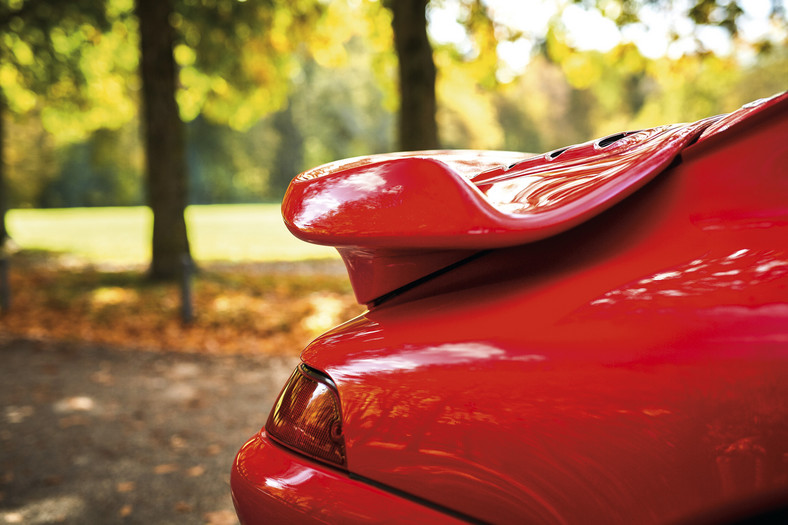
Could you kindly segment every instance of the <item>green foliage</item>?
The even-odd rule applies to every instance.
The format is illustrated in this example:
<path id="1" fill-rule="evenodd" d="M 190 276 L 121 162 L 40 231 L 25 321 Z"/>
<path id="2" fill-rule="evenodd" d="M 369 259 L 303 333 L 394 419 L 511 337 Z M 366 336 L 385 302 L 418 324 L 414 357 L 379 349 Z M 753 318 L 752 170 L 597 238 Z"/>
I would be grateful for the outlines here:
<path id="1" fill-rule="evenodd" d="M 468 42 L 456 45 L 444 45 L 436 47 L 436 61 L 441 72 L 438 83 L 439 105 L 438 117 L 444 142 L 448 147 L 499 148 L 539 152 L 624 130 L 692 120 L 733 110 L 753 99 L 771 95 L 785 89 L 786 67 L 786 43 L 779 40 L 780 31 L 773 33 L 768 43 L 747 41 L 738 36 L 738 26 L 744 13 L 736 1 L 700 0 L 686 4 L 648 0 L 576 0 L 587 10 L 595 10 L 622 25 L 649 23 L 640 18 L 646 6 L 654 13 L 671 13 L 670 19 L 702 25 L 720 25 L 728 30 L 734 52 L 729 56 L 718 56 L 705 49 L 699 40 L 694 50 L 676 58 L 663 57 L 656 59 L 646 58 L 634 43 L 625 41 L 607 52 L 578 50 L 574 47 L 558 9 L 542 33 L 523 34 L 506 27 L 509 21 L 499 19 L 487 3 L 474 0 L 455 0 L 460 6 L 460 22 L 465 25 L 472 52 L 467 52 Z M 504 66 L 497 59 L 497 45 L 502 41 L 518 38 L 530 40 L 533 52 L 526 70 L 512 81 L 502 82 Z M 776 10 L 770 15 L 775 27 L 785 27 L 785 13 Z"/>
<path id="2" fill-rule="evenodd" d="M 199 118 L 188 124 L 187 151 L 190 179 L 190 191 L 189 202 L 197 204 L 252 202 L 260 202 L 268 197 L 268 183 L 271 152 L 268 148 L 260 148 L 260 143 L 255 140 L 262 130 L 257 126 L 245 133 L 212 123 L 203 118 Z"/>
<path id="3" fill-rule="evenodd" d="M 192 180 L 191 203 L 210 203 L 256 202 L 281 198 L 290 180 L 300 172 L 313 166 L 342 158 L 391 150 L 393 142 L 394 118 L 391 100 L 396 89 L 391 73 L 395 65 L 391 60 L 390 41 L 382 38 L 376 24 L 389 23 L 384 10 L 375 2 L 363 2 L 356 8 L 367 14 L 366 22 L 348 26 L 347 19 L 354 15 L 346 2 L 331 2 L 306 42 L 317 47 L 298 49 L 292 53 L 284 107 L 256 121 L 255 125 L 242 133 L 211 123 L 206 119 L 196 119 L 190 126 L 188 153 Z"/>
<path id="4" fill-rule="evenodd" d="M 304 64 L 303 75 L 294 87 L 291 101 L 294 120 L 301 130 L 303 138 L 303 163 L 298 171 L 333 160 L 391 150 L 394 142 L 394 115 L 385 108 L 385 92 L 378 87 L 377 79 L 371 74 L 372 58 L 364 49 L 364 40 L 354 39 L 346 44 L 347 59 L 343 66 L 335 69 L 320 68 L 314 63 Z M 284 148 L 289 147 L 288 143 L 281 143 Z"/>
<path id="5" fill-rule="evenodd" d="M 397 65 L 391 49 L 390 18 L 378 2 L 254 2 L 180 0 L 173 21 L 180 39 L 173 52 L 180 67 L 179 103 L 182 116 L 187 122 L 187 156 L 190 169 L 191 203 L 257 202 L 279 198 L 292 177 L 312 165 L 343 157 L 391 149 L 396 101 L 393 73 Z M 28 40 L 41 37 L 52 53 L 63 55 L 63 65 L 45 53 L 39 56 L 34 46 L 14 33 L 5 36 L 17 50 L 16 63 L 0 63 L 0 78 L 18 116 L 8 137 L 9 200 L 12 207 L 110 205 L 137 204 L 142 196 L 141 148 L 137 139 L 138 44 L 137 25 L 131 0 L 107 0 L 104 11 L 97 2 L 78 23 L 66 17 L 59 26 L 48 11 L 36 12 L 36 24 L 48 24 L 45 29 L 30 28 Z M 25 82 L 5 82 L 26 75 Z M 53 73 L 63 70 L 65 77 Z"/>
<path id="6" fill-rule="evenodd" d="M 215 122 L 225 124 L 236 130 L 248 129 L 264 116 L 281 107 L 286 101 L 289 71 L 295 66 L 293 54 L 300 42 L 308 41 L 310 29 L 321 17 L 324 10 L 321 2 L 272 0 L 240 2 L 236 0 L 182 0 L 177 3 L 172 22 L 181 40 L 175 47 L 175 57 L 180 67 L 181 88 L 177 96 L 182 118 L 188 122 L 201 114 Z"/>
<path id="7" fill-rule="evenodd" d="M 130 17 L 131 5 L 129 0 L 49 2 L 38 0 L 17 1 L 3 0 L 0 4 L 0 84 L 7 108 L 19 116 L 33 111 L 56 141 L 66 142 L 82 139 L 94 130 L 104 127 L 116 128 L 132 118 L 136 110 L 132 94 L 136 83 L 128 81 L 136 72 L 135 29 Z M 73 118 L 79 112 L 80 118 Z"/>
<path id="8" fill-rule="evenodd" d="M 135 128 L 128 126 L 119 130 L 103 129 L 97 130 L 88 140 L 63 147 L 60 152 L 61 173 L 58 177 L 53 178 L 44 185 L 37 199 L 39 205 L 44 207 L 101 206 L 124 206 L 139 205 L 143 203 L 143 194 L 139 174 L 142 168 L 142 153 L 140 149 Z M 117 162 L 124 158 L 126 162 Z"/>
<path id="9" fill-rule="evenodd" d="M 59 176 L 60 165 L 52 136 L 44 130 L 39 119 L 29 118 L 15 120 L 7 118 L 5 122 L 7 126 L 3 144 L 4 152 L 5 187 L 7 191 L 7 202 L 10 207 L 31 207 L 39 205 L 42 188 L 52 180 Z"/>
<path id="10" fill-rule="evenodd" d="M 341 158 L 393 150 L 398 99 L 390 12 L 377 0 L 297 1 L 177 0 L 173 22 L 180 37 L 174 51 L 180 70 L 179 103 L 182 117 L 187 121 L 187 147 L 192 203 L 264 202 L 280 199 L 290 179 L 303 169 Z M 607 52 L 575 50 L 558 14 L 542 34 L 524 35 L 487 13 L 485 1 L 459 0 L 471 45 L 462 48 L 445 43 L 434 47 L 438 70 L 439 124 L 444 146 L 541 152 L 622 130 L 690 120 L 735 109 L 745 102 L 786 89 L 788 58 L 785 42 L 753 45 L 736 36 L 734 56 L 719 56 L 704 51 L 676 58 L 646 59 L 634 43 L 623 43 Z M 0 87 L 15 118 L 6 120 L 6 177 L 11 207 L 120 205 L 142 203 L 142 156 L 137 130 L 138 40 L 132 0 L 54 2 L 41 0 L 0 0 Z M 529 65 L 520 76 L 506 76 L 496 50 L 499 42 L 527 38 L 533 45 Z M 642 10 L 642 1 L 591 0 L 582 3 L 622 22 L 635 21 Z M 724 14 L 706 2 L 697 2 L 696 24 L 720 20 Z M 670 4 L 649 2 L 658 9 Z"/>
<path id="11" fill-rule="evenodd" d="M 595 2 L 590 2 L 586 0 L 575 0 L 575 2 L 590 5 L 596 4 L 603 6 L 603 11 L 615 13 L 615 21 L 620 26 L 642 22 L 647 22 L 641 14 L 647 5 L 663 11 L 671 11 L 678 14 L 680 9 L 685 10 L 681 14 L 695 24 L 724 27 L 731 35 L 737 35 L 740 18 L 745 13 L 740 4 L 741 0 L 695 0 L 685 3 L 677 3 L 670 0 L 603 0 Z M 778 2 L 774 2 L 775 7 Z"/>

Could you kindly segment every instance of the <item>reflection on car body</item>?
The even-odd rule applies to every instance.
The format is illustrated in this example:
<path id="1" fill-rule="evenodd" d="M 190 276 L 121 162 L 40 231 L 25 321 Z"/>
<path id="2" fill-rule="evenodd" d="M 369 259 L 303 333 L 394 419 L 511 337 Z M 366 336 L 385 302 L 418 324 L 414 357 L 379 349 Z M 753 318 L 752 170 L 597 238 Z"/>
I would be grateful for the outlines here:
<path id="1" fill-rule="evenodd" d="M 242 447 L 232 468 L 233 497 L 241 522 L 310 522 L 672 523 L 785 518 L 788 484 L 788 95 L 778 95 L 699 122 L 617 135 L 539 156 L 493 152 L 419 152 L 359 158 L 323 166 L 295 178 L 282 206 L 287 226 L 303 240 L 336 246 L 345 261 L 358 301 L 370 307 L 366 313 L 320 336 L 302 352 L 302 362 L 283 390 L 264 428 Z"/>

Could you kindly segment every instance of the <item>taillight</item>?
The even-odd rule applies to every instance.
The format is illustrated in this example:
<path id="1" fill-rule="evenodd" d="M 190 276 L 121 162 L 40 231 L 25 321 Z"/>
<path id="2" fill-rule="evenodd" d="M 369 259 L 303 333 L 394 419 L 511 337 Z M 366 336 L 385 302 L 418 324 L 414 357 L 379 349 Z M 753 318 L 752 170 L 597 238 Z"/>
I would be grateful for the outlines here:
<path id="1" fill-rule="evenodd" d="M 281 444 L 320 460 L 344 467 L 346 463 L 344 438 L 342 434 L 342 422 L 338 394 L 333 381 L 322 373 L 302 364 L 292 374 L 275 404 L 272 410 L 265 427 L 267 434 Z"/>

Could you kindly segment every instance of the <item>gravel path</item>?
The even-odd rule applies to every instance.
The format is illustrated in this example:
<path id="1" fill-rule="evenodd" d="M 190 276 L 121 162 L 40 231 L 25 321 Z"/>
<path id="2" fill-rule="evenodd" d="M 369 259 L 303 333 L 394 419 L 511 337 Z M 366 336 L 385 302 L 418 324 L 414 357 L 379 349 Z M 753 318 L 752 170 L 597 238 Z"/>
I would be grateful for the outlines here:
<path id="1" fill-rule="evenodd" d="M 0 338 L 0 523 L 54 523 L 237 524 L 229 493 L 229 471 L 236 450 L 262 426 L 276 395 L 299 360 L 293 357 L 253 357 L 168 354 Z"/>

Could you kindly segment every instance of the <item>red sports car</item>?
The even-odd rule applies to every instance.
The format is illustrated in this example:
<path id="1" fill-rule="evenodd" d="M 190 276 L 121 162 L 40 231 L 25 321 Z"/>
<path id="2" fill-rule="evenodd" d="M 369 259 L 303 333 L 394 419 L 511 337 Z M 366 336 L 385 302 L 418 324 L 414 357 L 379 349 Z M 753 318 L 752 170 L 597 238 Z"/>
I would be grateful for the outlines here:
<path id="1" fill-rule="evenodd" d="M 788 520 L 788 95 L 784 94 L 702 121 L 620 134 L 536 156 L 494 152 L 424 152 L 373 156 L 330 164 L 305 172 L 292 182 L 282 208 L 289 230 L 305 241 L 336 246 L 346 264 L 358 301 L 369 311 L 315 339 L 302 353 L 302 362 L 285 385 L 263 429 L 240 449 L 232 470 L 232 493 L 242 523 L 301 522 L 640 524 Z"/>

